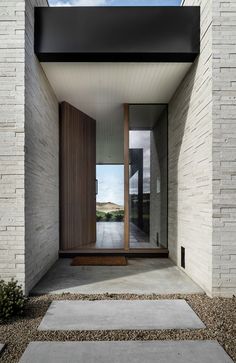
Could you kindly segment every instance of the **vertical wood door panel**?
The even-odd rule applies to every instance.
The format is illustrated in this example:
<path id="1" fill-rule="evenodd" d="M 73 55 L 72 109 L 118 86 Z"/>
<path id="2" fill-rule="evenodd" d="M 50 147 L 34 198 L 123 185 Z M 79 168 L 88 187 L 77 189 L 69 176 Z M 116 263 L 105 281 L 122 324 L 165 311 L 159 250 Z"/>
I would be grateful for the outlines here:
<path id="1" fill-rule="evenodd" d="M 66 102 L 60 104 L 60 249 L 63 250 L 77 249 L 83 246 L 96 241 L 96 186 L 95 182 L 96 178 L 96 121 Z"/>

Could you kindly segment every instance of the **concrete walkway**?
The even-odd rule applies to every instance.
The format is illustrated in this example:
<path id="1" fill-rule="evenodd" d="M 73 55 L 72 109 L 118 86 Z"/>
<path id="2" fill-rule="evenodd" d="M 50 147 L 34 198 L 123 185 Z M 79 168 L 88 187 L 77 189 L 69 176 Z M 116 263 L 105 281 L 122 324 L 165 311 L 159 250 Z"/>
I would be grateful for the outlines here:
<path id="1" fill-rule="evenodd" d="M 63 301 L 53 301 L 50 306 L 39 327 L 39 330 L 62 330 L 66 331 L 75 330 L 147 330 L 172 329 L 200 329 L 206 327 L 185 300 L 103 300 L 93 301 L 83 300 L 71 301 L 65 300 Z"/>
<path id="2" fill-rule="evenodd" d="M 22 357 L 20 363 L 107 363 L 122 363 L 126 362 L 135 363 L 198 363 L 234 363 L 217 341 L 150 341 L 142 342 L 138 341 L 116 342 L 101 342 L 34 342 L 30 343 Z"/>
<path id="3" fill-rule="evenodd" d="M 206 327 L 185 300 L 67 300 L 63 301 L 54 301 L 49 308 L 40 325 L 39 330 L 55 331 L 90 330 L 128 330 L 136 329 L 140 330 L 175 329 L 201 329 Z M 42 294 L 49 293 L 56 294 L 69 292 L 76 293 L 96 294 L 101 293 L 173 294 L 204 293 L 201 289 L 183 272 L 176 267 L 169 259 L 129 259 L 129 266 L 90 266 L 70 267 L 71 259 L 63 259 L 58 261 L 34 289 L 33 294 Z M 31 342 L 28 346 L 19 363 L 95 363 L 121 363 L 125 362 L 140 363 L 229 363 L 233 362 L 217 341 L 176 341 L 95 341 L 69 342 L 57 341 Z"/>
<path id="4" fill-rule="evenodd" d="M 138 258 L 129 260 L 128 266 L 70 266 L 71 259 L 59 259 L 56 263 L 33 290 L 32 294 L 58 294 L 67 292 L 74 293 L 96 294 L 101 293 L 125 293 L 148 294 L 154 293 L 159 294 L 173 294 L 180 293 L 184 294 L 193 293 L 203 293 L 202 289 L 189 278 L 185 273 L 181 271 L 168 259 L 144 259 Z"/>

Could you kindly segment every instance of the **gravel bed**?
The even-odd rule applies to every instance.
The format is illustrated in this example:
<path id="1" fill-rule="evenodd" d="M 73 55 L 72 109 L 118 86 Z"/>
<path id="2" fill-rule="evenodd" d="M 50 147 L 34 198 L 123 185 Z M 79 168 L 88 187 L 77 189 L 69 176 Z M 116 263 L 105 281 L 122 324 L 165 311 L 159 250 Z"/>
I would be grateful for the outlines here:
<path id="1" fill-rule="evenodd" d="M 15 320 L 0 324 L 0 342 L 6 343 L 6 347 L 0 359 L 1 363 L 14 363 L 18 362 L 26 347 L 30 341 L 59 341 L 118 340 L 181 340 L 192 339 L 196 340 L 217 339 L 218 341 L 235 362 L 236 362 L 236 305 L 236 298 L 210 298 L 203 294 L 185 295 L 156 295 L 112 294 L 87 295 L 71 294 L 62 294 L 60 295 L 45 295 L 37 297 L 30 297 L 27 303 L 24 316 Z M 186 300 L 200 318 L 206 324 L 206 329 L 190 330 L 160 330 L 142 331 L 138 330 L 132 331 L 77 331 L 69 332 L 65 331 L 55 332 L 47 332 L 37 331 L 38 326 L 52 300 L 80 300 L 127 299 L 133 300 L 138 299 L 181 299 Z"/>

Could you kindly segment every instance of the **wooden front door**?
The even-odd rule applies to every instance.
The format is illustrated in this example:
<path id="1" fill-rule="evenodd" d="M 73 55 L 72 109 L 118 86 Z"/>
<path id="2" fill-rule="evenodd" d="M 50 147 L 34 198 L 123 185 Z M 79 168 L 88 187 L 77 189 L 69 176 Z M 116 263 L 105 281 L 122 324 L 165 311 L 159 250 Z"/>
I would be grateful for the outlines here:
<path id="1" fill-rule="evenodd" d="M 66 102 L 60 103 L 60 250 L 67 250 L 78 249 L 86 245 L 96 242 L 96 147 L 96 121 Z"/>

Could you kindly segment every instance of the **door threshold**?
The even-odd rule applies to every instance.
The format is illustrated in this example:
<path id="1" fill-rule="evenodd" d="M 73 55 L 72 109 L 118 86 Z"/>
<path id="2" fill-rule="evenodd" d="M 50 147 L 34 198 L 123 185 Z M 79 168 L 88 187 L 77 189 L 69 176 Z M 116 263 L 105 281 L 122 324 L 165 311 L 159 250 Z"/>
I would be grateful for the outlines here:
<path id="1" fill-rule="evenodd" d="M 134 257 L 157 258 L 168 258 L 169 254 L 169 253 L 168 249 L 162 248 L 155 248 L 151 249 L 131 249 L 127 250 L 121 249 L 93 249 L 67 250 L 65 251 L 59 250 L 59 257 L 62 258 L 72 258 L 78 256 L 94 256 L 98 255 L 107 256 L 112 256 L 116 255 L 129 257 L 130 258 Z"/>

